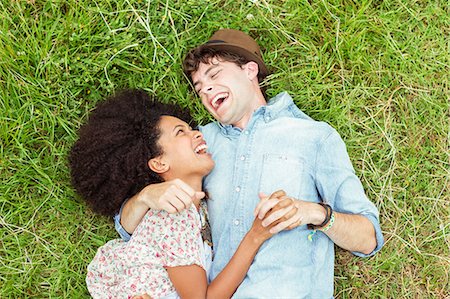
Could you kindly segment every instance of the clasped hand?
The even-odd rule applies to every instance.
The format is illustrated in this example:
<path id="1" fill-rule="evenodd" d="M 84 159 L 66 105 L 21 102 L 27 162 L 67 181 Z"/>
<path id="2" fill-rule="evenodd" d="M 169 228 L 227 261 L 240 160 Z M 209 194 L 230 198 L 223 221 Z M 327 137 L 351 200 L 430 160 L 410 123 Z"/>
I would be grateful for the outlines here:
<path id="1" fill-rule="evenodd" d="M 305 221 L 305 210 L 302 206 L 305 202 L 290 197 L 282 190 L 278 190 L 269 196 L 263 193 L 259 193 L 260 201 L 254 211 L 255 220 L 254 227 L 260 219 L 260 225 L 264 228 L 269 228 L 269 233 L 274 234 L 286 229 L 292 229 L 302 224 L 310 223 Z M 158 184 L 150 185 L 143 189 L 144 193 L 141 199 L 149 208 L 159 210 L 165 210 L 170 213 L 176 213 L 188 208 L 196 200 L 201 200 L 206 193 L 193 190 L 188 184 L 179 179 L 176 179 Z"/>

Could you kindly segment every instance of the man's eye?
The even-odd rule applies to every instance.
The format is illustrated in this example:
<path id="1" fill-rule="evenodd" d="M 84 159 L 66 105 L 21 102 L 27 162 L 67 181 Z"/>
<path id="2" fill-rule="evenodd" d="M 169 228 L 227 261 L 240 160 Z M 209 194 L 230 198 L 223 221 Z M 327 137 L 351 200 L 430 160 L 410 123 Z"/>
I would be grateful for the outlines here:
<path id="1" fill-rule="evenodd" d="M 184 131 L 184 129 L 179 129 L 178 131 L 177 129 L 176 136 L 177 136 L 183 133 Z"/>
<path id="2" fill-rule="evenodd" d="M 220 71 L 216 71 L 218 72 L 213 73 L 211 77 L 212 78 L 216 78 Z"/>

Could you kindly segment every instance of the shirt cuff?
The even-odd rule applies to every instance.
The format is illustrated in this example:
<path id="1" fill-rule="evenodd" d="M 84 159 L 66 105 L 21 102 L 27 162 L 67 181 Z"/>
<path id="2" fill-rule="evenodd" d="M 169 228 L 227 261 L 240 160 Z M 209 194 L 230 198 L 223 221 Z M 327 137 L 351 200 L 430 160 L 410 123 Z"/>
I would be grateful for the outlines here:
<path id="1" fill-rule="evenodd" d="M 127 198 L 122 204 L 119 212 L 113 217 L 116 231 L 118 232 L 123 241 L 127 242 L 130 240 L 131 236 L 123 227 L 120 222 L 121 218 L 122 209 L 124 205 L 128 200 Z"/>
<path id="2" fill-rule="evenodd" d="M 362 216 L 366 217 L 373 225 L 375 230 L 377 246 L 375 248 L 372 252 L 368 254 L 364 254 L 360 252 L 357 252 L 353 251 L 352 253 L 357 256 L 362 257 L 369 257 L 380 251 L 384 244 L 384 238 L 382 234 L 378 219 L 374 216 L 373 215 L 363 214 Z"/>

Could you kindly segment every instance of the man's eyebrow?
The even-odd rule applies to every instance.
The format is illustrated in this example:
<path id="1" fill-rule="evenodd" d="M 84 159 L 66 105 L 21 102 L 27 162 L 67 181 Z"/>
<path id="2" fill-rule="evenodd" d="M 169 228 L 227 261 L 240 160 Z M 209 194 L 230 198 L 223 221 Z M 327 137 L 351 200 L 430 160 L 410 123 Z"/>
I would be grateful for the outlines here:
<path id="1" fill-rule="evenodd" d="M 205 71 L 204 75 L 206 75 L 212 70 L 217 67 L 219 67 L 219 65 L 218 64 L 214 64 L 212 65 Z M 197 82 L 193 82 L 194 87 L 198 85 L 199 83 L 199 81 L 195 81 Z"/>

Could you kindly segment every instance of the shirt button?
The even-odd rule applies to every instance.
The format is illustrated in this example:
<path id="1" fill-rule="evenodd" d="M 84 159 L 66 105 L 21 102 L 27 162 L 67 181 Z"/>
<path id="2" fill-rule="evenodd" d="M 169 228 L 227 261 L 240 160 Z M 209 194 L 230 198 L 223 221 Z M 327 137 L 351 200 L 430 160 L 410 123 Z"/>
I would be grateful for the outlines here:
<path id="1" fill-rule="evenodd" d="M 244 161 L 245 160 L 245 156 L 243 154 L 240 158 L 241 161 Z"/>
<path id="2" fill-rule="evenodd" d="M 244 130 L 244 134 L 247 135 L 249 134 L 249 131 L 246 130 L 245 132 Z"/>
<path id="3" fill-rule="evenodd" d="M 240 223 L 239 220 L 235 220 L 234 223 L 237 227 Z"/>
<path id="4" fill-rule="evenodd" d="M 240 192 L 240 187 L 236 187 L 235 190 L 236 192 Z"/>

